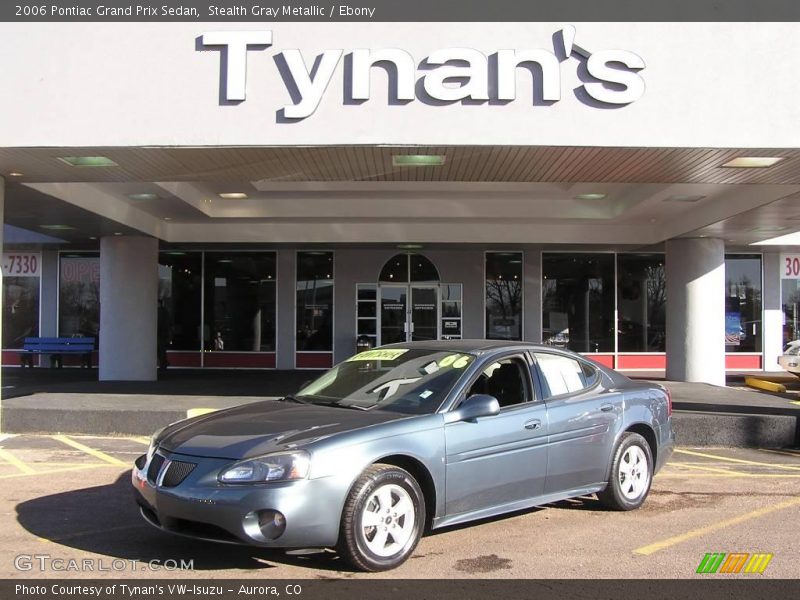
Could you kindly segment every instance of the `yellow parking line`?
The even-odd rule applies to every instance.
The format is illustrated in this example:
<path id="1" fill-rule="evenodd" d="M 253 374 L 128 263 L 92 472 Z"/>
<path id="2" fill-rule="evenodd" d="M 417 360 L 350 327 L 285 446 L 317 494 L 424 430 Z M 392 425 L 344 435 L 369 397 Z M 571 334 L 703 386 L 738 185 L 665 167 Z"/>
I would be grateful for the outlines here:
<path id="1" fill-rule="evenodd" d="M 45 470 L 37 471 L 30 473 L 19 473 L 0 475 L 0 479 L 5 479 L 23 477 L 28 477 L 67 472 L 83 470 L 101 467 L 107 467 L 110 465 L 103 463 L 94 463 L 81 466 L 67 467 L 59 469 Z"/>
<path id="2" fill-rule="evenodd" d="M 789 450 L 762 449 L 759 449 L 760 451 L 789 456 L 800 458 L 800 452 Z"/>
<path id="3" fill-rule="evenodd" d="M 638 548 L 633 551 L 634 554 L 649 555 L 664 549 L 694 538 L 699 537 L 723 528 L 739 524 L 746 521 L 763 516 L 770 513 L 787 508 L 800 505 L 800 498 L 794 498 L 774 505 L 765 507 L 722 521 L 675 536 L 666 539 L 661 541 Z"/>
<path id="4" fill-rule="evenodd" d="M 142 436 L 137 436 L 135 437 L 127 438 L 135 442 L 137 442 L 147 446 L 149 446 L 150 442 L 150 438 Z"/>
<path id="5" fill-rule="evenodd" d="M 675 452 L 689 455 L 735 463 L 769 467 L 773 468 L 793 470 L 800 470 L 800 466 L 796 466 L 779 464 L 774 464 L 766 463 L 716 455 L 681 449 L 676 449 Z"/>
<path id="6" fill-rule="evenodd" d="M 7 450 L 0 448 L 0 458 L 4 459 L 10 464 L 16 467 L 25 474 L 32 474 L 37 472 L 32 468 L 16 457 Z"/>
<path id="7" fill-rule="evenodd" d="M 684 468 L 700 470 L 717 473 L 744 475 L 747 473 L 732 471 L 727 467 L 718 468 L 712 467 L 708 467 L 690 463 L 670 463 L 670 466 L 679 466 Z"/>
<path id="8" fill-rule="evenodd" d="M 91 448 L 72 439 L 64 435 L 56 435 L 52 438 L 83 452 L 108 463 L 118 466 L 129 467 L 129 464 L 105 453 Z"/>

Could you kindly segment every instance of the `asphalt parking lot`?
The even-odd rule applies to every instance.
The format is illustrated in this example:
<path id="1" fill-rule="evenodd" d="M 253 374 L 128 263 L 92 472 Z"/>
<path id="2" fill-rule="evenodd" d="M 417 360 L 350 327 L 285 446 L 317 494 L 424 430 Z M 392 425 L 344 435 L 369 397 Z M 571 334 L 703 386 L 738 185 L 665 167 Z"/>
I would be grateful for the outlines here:
<path id="1" fill-rule="evenodd" d="M 140 519 L 129 490 L 129 464 L 146 449 L 147 439 L 74 436 L 25 435 L 0 437 L 0 578 L 143 577 L 294 578 L 665 578 L 718 577 L 795 578 L 800 575 L 795 558 L 800 550 L 796 526 L 800 519 L 800 450 L 680 448 L 656 479 L 644 508 L 630 513 L 607 512 L 593 498 L 577 499 L 437 532 L 423 538 L 414 556 L 396 571 L 369 575 L 348 570 L 333 553 L 293 556 L 251 548 L 208 543 L 171 536 L 155 530 Z M 772 553 L 772 558 L 762 574 L 695 574 L 706 553 Z"/>

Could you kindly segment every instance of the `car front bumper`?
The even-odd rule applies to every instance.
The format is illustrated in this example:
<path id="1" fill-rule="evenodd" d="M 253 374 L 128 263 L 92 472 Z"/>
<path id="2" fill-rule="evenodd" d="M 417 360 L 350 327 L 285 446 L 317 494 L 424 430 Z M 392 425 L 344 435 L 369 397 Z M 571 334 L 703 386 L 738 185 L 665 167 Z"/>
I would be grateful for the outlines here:
<path id="1" fill-rule="evenodd" d="M 788 372 L 796 375 L 800 375 L 800 356 L 796 355 L 783 355 L 779 357 L 778 362 L 781 367 Z"/>
<path id="2" fill-rule="evenodd" d="M 171 461 L 194 464 L 193 470 L 177 485 L 165 487 L 163 474 L 155 478 L 148 479 L 149 462 L 138 460 L 132 471 L 132 483 L 142 515 L 149 523 L 165 531 L 194 538 L 275 548 L 288 548 L 331 547 L 337 543 L 341 513 L 350 483 L 331 477 L 264 484 L 247 484 L 225 485 L 218 482 L 217 477 L 221 470 L 231 465 L 233 461 L 158 452 L 167 459 L 161 473 L 171 466 Z M 277 538 L 274 530 L 261 528 L 276 512 L 281 514 L 286 526 Z"/>

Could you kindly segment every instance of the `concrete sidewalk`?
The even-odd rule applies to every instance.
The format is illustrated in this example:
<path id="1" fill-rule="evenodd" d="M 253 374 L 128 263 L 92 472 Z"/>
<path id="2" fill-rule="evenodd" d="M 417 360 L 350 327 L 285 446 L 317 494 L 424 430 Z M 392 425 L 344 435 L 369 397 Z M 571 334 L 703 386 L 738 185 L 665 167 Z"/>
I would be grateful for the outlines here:
<path id="1" fill-rule="evenodd" d="M 282 396 L 293 392 L 318 374 L 314 371 L 169 370 L 161 374 L 157 382 L 98 382 L 96 371 L 73 369 L 7 369 L 3 369 L 3 399 L 0 414 L 2 432 L 24 433 L 45 432 L 148 435 L 166 424 L 186 417 L 187 410 L 196 408 L 217 409 Z M 792 396 L 704 384 L 658 381 L 672 391 L 674 411 L 673 421 L 681 446 L 790 447 L 800 445 L 800 405 L 792 404 Z M 741 379 L 732 377 L 729 386 L 741 386 Z"/>

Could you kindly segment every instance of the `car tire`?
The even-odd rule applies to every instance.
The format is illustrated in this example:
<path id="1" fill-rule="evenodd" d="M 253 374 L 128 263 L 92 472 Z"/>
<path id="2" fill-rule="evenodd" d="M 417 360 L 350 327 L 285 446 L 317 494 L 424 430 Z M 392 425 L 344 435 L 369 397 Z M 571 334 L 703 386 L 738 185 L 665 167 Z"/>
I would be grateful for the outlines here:
<path id="1" fill-rule="evenodd" d="M 342 515 L 338 551 L 341 556 L 357 569 L 374 572 L 387 570 L 397 567 L 409 558 L 420 540 L 425 524 L 425 502 L 421 488 L 413 476 L 402 468 L 386 464 L 375 464 L 364 471 L 352 487 L 346 500 Z"/>
<path id="2" fill-rule="evenodd" d="M 648 494 L 652 482 L 653 472 L 653 461 L 652 454 L 649 444 L 641 435 L 631 432 L 626 432 L 620 438 L 613 453 L 611 467 L 607 487 L 596 495 L 602 504 L 613 510 L 626 511 L 637 509 L 642 505 Z"/>

